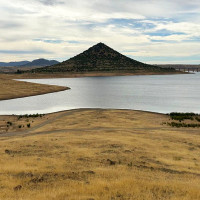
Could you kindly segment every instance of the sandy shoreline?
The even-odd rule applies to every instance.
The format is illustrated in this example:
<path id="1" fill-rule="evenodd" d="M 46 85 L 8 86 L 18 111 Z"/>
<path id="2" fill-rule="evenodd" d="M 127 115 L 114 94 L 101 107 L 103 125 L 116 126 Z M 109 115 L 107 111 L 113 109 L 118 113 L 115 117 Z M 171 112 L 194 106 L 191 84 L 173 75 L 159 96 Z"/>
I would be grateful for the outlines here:
<path id="1" fill-rule="evenodd" d="M 0 77 L 0 83 L 1 87 L 0 94 L 0 100 L 8 100 L 13 99 L 26 97 L 40 95 L 57 92 L 66 90 L 71 89 L 68 87 L 52 85 L 49 85 L 33 83 L 28 83 L 30 82 L 12 80 L 7 78 L 5 79 L 1 79 Z"/>
<path id="2" fill-rule="evenodd" d="M 142 72 L 138 73 L 122 72 L 96 72 L 70 73 L 37 73 L 39 74 L 34 73 L 30 74 L 31 73 L 17 74 L 0 74 L 0 78 L 17 79 L 32 79 L 51 78 L 70 78 L 89 77 L 95 77 L 120 76 L 126 76 L 145 75 L 171 75 L 184 74 L 188 74 L 187 72 L 183 72 L 177 71 L 175 72 L 164 72 L 160 73 L 156 72 Z"/>

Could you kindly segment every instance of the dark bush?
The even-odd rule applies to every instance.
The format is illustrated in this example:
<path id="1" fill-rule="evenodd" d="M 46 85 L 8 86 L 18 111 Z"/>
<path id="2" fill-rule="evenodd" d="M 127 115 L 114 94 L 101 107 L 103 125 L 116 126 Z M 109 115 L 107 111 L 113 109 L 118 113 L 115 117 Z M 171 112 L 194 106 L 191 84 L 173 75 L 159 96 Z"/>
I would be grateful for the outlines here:
<path id="1" fill-rule="evenodd" d="M 7 123 L 8 127 L 9 125 L 12 126 L 12 122 L 8 121 Z"/>
<path id="2" fill-rule="evenodd" d="M 170 116 L 172 120 L 177 120 L 181 122 L 182 121 L 187 119 L 192 120 L 194 120 L 194 117 L 198 115 L 194 113 L 183 113 L 173 112 L 169 114 L 171 115 Z"/>
<path id="3" fill-rule="evenodd" d="M 196 117 L 196 119 L 195 117 L 196 121 L 200 122 L 200 118 Z"/>
<path id="4" fill-rule="evenodd" d="M 197 128 L 195 127 L 199 128 L 200 126 L 200 124 L 188 124 L 184 123 L 170 122 L 171 123 L 166 123 L 170 126 L 179 128 L 182 127 L 186 127 Z"/>
<path id="5" fill-rule="evenodd" d="M 31 114 L 33 115 L 29 114 L 31 115 L 25 114 L 27 115 L 20 115 L 19 114 L 18 119 L 25 118 L 32 118 L 43 117 L 44 115 L 45 114 L 40 114 L 36 113 L 38 114 Z"/>

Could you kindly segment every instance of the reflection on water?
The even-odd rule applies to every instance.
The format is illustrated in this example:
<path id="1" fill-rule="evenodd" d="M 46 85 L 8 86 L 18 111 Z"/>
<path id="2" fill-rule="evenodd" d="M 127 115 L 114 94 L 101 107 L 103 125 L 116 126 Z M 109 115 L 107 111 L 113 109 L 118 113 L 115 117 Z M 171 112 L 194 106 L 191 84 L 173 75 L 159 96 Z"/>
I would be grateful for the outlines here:
<path id="1" fill-rule="evenodd" d="M 105 108 L 128 109 L 143 110 L 164 113 L 168 113 L 173 111 L 186 112 L 196 112 L 200 113 L 200 92 L 199 88 L 200 82 L 200 73 L 195 74 L 173 75 L 162 75 L 140 76 L 129 76 L 107 77 L 96 77 L 74 78 L 50 79 L 30 79 L 25 81 L 37 83 L 50 84 L 70 87 L 70 90 L 49 94 L 23 98 L 3 101 L 0 101 L 0 114 L 14 114 L 47 113 L 76 108 Z"/>

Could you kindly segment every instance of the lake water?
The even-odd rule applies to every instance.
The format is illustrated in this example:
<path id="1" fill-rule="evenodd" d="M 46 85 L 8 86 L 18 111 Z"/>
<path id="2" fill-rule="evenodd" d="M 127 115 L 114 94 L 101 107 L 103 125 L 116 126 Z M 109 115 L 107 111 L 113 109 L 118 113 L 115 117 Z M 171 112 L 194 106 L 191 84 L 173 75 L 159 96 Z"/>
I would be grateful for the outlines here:
<path id="1" fill-rule="evenodd" d="M 150 111 L 162 113 L 167 113 L 175 111 L 182 112 L 193 112 L 200 113 L 200 92 L 199 88 L 200 84 L 200 73 L 195 74 L 173 75 L 161 75 L 139 76 L 128 76 L 106 77 L 95 77 L 73 78 L 49 79 L 29 79 L 25 81 L 30 82 L 66 86 L 70 87 L 71 90 L 31 97 L 22 98 L 10 100 L 0 101 L 0 114 L 24 114 L 43 113 L 47 113 L 78 108 L 103 108 L 126 109 L 130 109 Z"/>

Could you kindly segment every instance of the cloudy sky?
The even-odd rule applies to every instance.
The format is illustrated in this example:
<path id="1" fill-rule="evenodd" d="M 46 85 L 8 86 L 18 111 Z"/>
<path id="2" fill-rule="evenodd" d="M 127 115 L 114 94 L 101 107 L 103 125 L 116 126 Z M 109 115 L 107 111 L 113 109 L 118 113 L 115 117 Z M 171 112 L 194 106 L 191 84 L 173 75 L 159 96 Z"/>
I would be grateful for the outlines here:
<path id="1" fill-rule="evenodd" d="M 102 42 L 122 53 L 135 59 L 148 63 L 183 63 L 200 64 L 200 0 L 100 0 L 0 0 L 0 61 L 8 61 L 31 60 L 39 58 L 55 59 L 62 61 L 67 59 L 79 53 L 97 43 Z"/>

